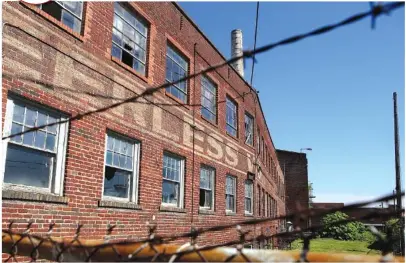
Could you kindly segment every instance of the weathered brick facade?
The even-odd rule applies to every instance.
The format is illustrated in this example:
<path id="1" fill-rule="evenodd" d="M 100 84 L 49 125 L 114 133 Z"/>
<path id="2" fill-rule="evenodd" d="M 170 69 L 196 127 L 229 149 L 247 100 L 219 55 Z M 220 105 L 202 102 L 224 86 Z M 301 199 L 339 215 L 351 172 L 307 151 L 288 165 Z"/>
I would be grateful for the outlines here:
<path id="1" fill-rule="evenodd" d="M 158 225 L 158 234 L 165 235 L 189 231 L 192 227 L 205 227 L 258 217 L 258 187 L 275 200 L 278 214 L 285 214 L 285 204 L 283 193 L 284 180 L 272 140 L 268 131 L 260 105 L 255 100 L 257 95 L 232 67 L 224 67 L 207 75 L 218 85 L 218 102 L 224 101 L 228 95 L 238 103 L 238 137 L 234 138 L 226 133 L 225 103 L 219 103 L 217 111 L 217 123 L 213 124 L 201 118 L 200 107 L 189 106 L 201 102 L 201 80 L 199 76 L 188 82 L 188 105 L 175 107 L 163 105 L 155 106 L 142 99 L 134 103 L 129 103 L 99 114 L 94 114 L 69 123 L 62 195 L 41 194 L 30 191 L 17 191 L 3 188 L 3 228 L 11 220 L 17 220 L 15 227 L 22 230 L 29 219 L 34 220 L 34 232 L 45 233 L 50 220 L 56 223 L 55 236 L 72 236 L 77 222 L 84 224 L 83 235 L 92 238 L 103 238 L 108 223 L 119 224 L 114 233 L 115 238 L 144 238 L 148 232 L 145 223 L 154 217 Z M 112 30 L 114 8 L 111 2 L 85 2 L 81 34 L 76 33 L 38 8 L 18 2 L 3 2 L 3 54 L 2 123 L 5 123 L 7 98 L 12 95 L 25 98 L 40 105 L 45 105 L 69 116 L 106 106 L 117 101 L 110 98 L 100 98 L 90 94 L 101 94 L 108 97 L 125 98 L 140 93 L 149 87 L 160 85 L 165 82 L 165 62 L 167 41 L 176 47 L 189 61 L 189 74 L 193 73 L 220 62 L 225 59 L 186 15 L 177 4 L 166 2 L 132 2 L 130 7 L 149 23 L 146 73 L 145 77 L 111 56 Z M 138 196 L 137 202 L 129 204 L 103 202 L 102 198 L 106 133 L 110 130 L 140 141 Z M 169 151 L 185 158 L 184 207 L 173 211 L 161 208 L 162 175 L 163 151 Z M 199 213 L 199 178 L 201 163 L 216 168 L 214 213 Z M 244 143 L 244 115 L 245 111 L 254 116 L 256 111 L 254 145 L 258 126 L 270 155 L 260 155 L 258 162 L 262 172 L 258 174 L 255 159 L 255 148 Z M 225 215 L 225 177 L 227 173 L 237 177 L 237 205 L 235 215 Z M 246 216 L 244 212 L 244 183 L 247 178 L 247 172 L 255 173 L 254 190 L 254 216 Z M 235 230 L 207 234 L 199 238 L 202 245 L 212 242 L 225 242 L 238 237 Z M 154 103 L 178 103 L 162 90 L 147 98 Z M 257 235 L 262 231 L 267 234 L 275 233 L 278 228 L 278 221 L 257 226 L 252 233 Z M 201 130 L 193 130 L 193 123 Z M 260 217 L 271 215 L 267 212 Z M 249 94 L 241 98 L 244 92 Z"/>
<path id="2" fill-rule="evenodd" d="M 307 154 L 303 153 L 281 150 L 277 149 L 276 151 L 280 166 L 285 176 L 286 200 L 286 213 L 294 213 L 296 210 L 297 212 L 298 204 L 301 209 L 307 209 L 309 206 L 308 176 L 307 161 L 306 155 Z M 302 227 L 307 227 L 308 222 L 301 222 L 300 225 Z"/>

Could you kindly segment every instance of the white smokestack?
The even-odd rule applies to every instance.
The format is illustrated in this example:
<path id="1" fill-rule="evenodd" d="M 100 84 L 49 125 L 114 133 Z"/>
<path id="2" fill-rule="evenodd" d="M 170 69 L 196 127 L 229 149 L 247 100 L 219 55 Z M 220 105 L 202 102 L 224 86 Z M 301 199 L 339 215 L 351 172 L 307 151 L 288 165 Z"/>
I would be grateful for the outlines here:
<path id="1" fill-rule="evenodd" d="M 243 55 L 243 39 L 242 32 L 240 29 L 236 29 L 231 32 L 231 54 L 232 58 L 237 57 Z M 239 60 L 232 64 L 232 65 L 237 72 L 243 77 L 244 77 L 244 63 L 243 59 L 239 59 Z"/>

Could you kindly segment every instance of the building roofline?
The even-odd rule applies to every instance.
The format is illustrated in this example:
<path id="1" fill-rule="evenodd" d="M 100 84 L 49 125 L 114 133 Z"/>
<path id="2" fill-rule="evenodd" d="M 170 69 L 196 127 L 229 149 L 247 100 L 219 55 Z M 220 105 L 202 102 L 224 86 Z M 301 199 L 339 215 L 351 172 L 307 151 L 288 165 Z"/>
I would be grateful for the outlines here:
<path id="1" fill-rule="evenodd" d="M 182 14 L 195 28 L 203 37 L 212 47 L 222 58 L 225 62 L 227 59 L 221 52 L 205 34 L 180 5 L 176 2 L 172 2 L 173 4 Z M 231 68 L 236 74 L 249 88 L 255 95 L 257 99 L 259 107 L 261 111 L 264 120 L 265 126 L 268 132 L 269 137 L 273 147 L 276 151 L 276 148 L 272 139 L 266 120 L 264 112 L 263 112 L 259 97 L 256 89 L 251 86 L 237 71 L 235 68 L 230 65 L 229 64 L 229 68 Z"/>
<path id="2" fill-rule="evenodd" d="M 277 152 L 284 152 L 297 154 L 301 154 L 306 156 L 306 153 L 302 152 L 298 152 L 287 150 L 280 149 L 276 149 Z"/>

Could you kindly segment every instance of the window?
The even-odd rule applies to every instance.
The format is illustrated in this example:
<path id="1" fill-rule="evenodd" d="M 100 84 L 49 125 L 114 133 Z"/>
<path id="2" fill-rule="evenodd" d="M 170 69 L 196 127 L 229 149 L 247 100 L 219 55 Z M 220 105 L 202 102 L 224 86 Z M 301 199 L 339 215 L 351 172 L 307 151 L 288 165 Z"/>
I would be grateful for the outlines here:
<path id="1" fill-rule="evenodd" d="M 6 141 L 2 150 L 5 158 L 2 161 L 5 166 L 4 173 L 4 186 L 9 187 L 14 187 L 23 186 L 35 189 L 42 192 L 54 193 L 60 195 L 62 192 L 67 136 L 67 123 L 64 123 L 45 127 L 41 129 L 13 137 Z M 32 104 L 24 100 L 20 100 L 9 98 L 7 102 L 7 113 L 5 125 L 5 135 L 20 133 L 34 127 L 38 127 L 65 119 L 58 113 Z"/>
<path id="2" fill-rule="evenodd" d="M 56 19 L 60 21 L 67 26 L 77 33 L 81 32 L 82 17 L 83 9 L 83 2 L 79 1 L 49 1 L 49 2 L 39 5 L 39 8 Z"/>
<path id="3" fill-rule="evenodd" d="M 236 178 L 233 176 L 227 175 L 226 178 L 226 197 L 225 195 L 226 203 L 226 211 L 236 212 Z"/>
<path id="4" fill-rule="evenodd" d="M 262 207 L 261 205 L 262 212 L 262 216 L 266 216 L 265 209 L 265 191 L 262 187 L 262 196 L 261 194 L 262 200 Z"/>
<path id="5" fill-rule="evenodd" d="M 261 216 L 261 189 L 259 185 L 258 186 L 258 192 L 257 190 L 258 194 L 258 215 Z"/>
<path id="6" fill-rule="evenodd" d="M 268 150 L 267 145 L 265 145 L 264 156 L 264 163 L 266 167 L 268 163 L 267 164 Z"/>
<path id="7" fill-rule="evenodd" d="M 122 5 L 116 2 L 114 4 L 114 18 L 112 44 L 112 56 L 117 58 L 130 67 L 145 76 L 146 72 L 146 55 L 148 31 L 146 23 L 137 15 L 135 13 L 128 10 Z"/>
<path id="8" fill-rule="evenodd" d="M 166 80 L 169 82 L 174 82 L 186 76 L 188 72 L 188 62 L 180 55 L 170 46 L 168 44 L 167 48 L 166 59 Z M 166 88 L 166 91 L 171 94 L 185 103 L 187 102 L 187 81 L 182 81 L 182 82 L 172 85 Z"/>
<path id="9" fill-rule="evenodd" d="M 202 166 L 200 170 L 200 199 L 199 203 L 201 208 L 212 210 L 213 210 L 214 206 L 214 188 L 215 182 L 214 184 L 215 171 L 214 169 L 206 166 Z"/>
<path id="10" fill-rule="evenodd" d="M 183 208 L 183 187 L 184 177 L 184 159 L 169 153 L 164 153 L 163 168 L 163 175 L 162 198 L 162 204 L 170 205 L 178 207 Z"/>
<path id="11" fill-rule="evenodd" d="M 245 113 L 245 143 L 251 145 L 253 145 L 253 135 L 254 137 L 253 130 L 253 117 L 247 113 Z"/>
<path id="12" fill-rule="evenodd" d="M 264 160 L 264 139 L 265 138 L 261 137 L 261 159 Z"/>
<path id="13" fill-rule="evenodd" d="M 259 155 L 261 151 L 260 144 L 260 131 L 258 126 L 257 131 L 257 155 Z"/>
<path id="14" fill-rule="evenodd" d="M 201 105 L 202 103 L 201 112 L 202 116 L 208 120 L 212 122 L 216 122 L 217 118 L 216 114 L 217 110 L 217 86 L 205 76 L 203 76 L 201 82 L 202 80 L 201 87 L 202 85 Z"/>
<path id="15" fill-rule="evenodd" d="M 104 176 L 103 197 L 105 199 L 116 199 L 119 201 L 128 201 L 137 202 L 138 171 L 139 144 L 133 141 L 118 135 L 109 132 L 106 139 L 105 168 Z"/>
<path id="16" fill-rule="evenodd" d="M 246 180 L 245 185 L 245 213 L 248 214 L 252 214 L 253 212 L 253 182 L 250 180 Z"/>
<path id="17" fill-rule="evenodd" d="M 236 137 L 237 135 L 237 107 L 236 103 L 231 100 L 231 99 L 227 97 L 226 100 L 226 129 L 229 134 Z"/>

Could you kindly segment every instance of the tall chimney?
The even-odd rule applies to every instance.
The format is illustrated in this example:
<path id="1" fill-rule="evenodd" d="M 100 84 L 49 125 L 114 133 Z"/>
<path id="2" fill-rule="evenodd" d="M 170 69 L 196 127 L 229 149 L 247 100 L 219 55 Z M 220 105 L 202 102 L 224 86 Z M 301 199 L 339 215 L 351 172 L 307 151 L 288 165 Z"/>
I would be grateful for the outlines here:
<path id="1" fill-rule="evenodd" d="M 231 32 L 231 54 L 232 58 L 237 57 L 243 55 L 243 41 L 242 32 L 240 29 L 236 29 Z M 232 64 L 232 65 L 237 72 L 243 77 L 244 77 L 244 62 L 242 58 L 237 61 Z"/>

